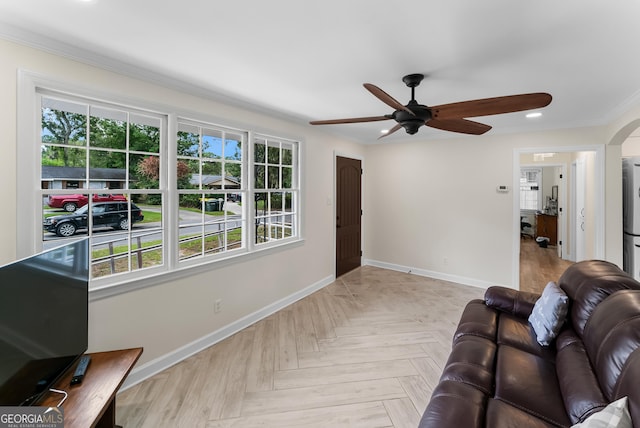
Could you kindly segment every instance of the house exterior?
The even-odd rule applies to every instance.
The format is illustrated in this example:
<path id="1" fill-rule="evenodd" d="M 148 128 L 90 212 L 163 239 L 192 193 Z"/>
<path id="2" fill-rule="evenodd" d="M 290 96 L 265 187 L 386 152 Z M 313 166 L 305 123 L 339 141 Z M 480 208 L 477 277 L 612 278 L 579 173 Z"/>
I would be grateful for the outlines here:
<path id="1" fill-rule="evenodd" d="M 42 166 L 41 175 L 41 179 L 42 189 L 49 189 L 53 190 L 66 189 L 82 189 L 86 180 L 86 168 L 78 167 Z M 89 173 L 90 178 L 89 187 L 93 189 L 121 189 L 125 188 L 126 172 L 124 169 L 109 168 L 90 168 Z"/>
<path id="2" fill-rule="evenodd" d="M 198 186 L 197 185 L 201 183 L 204 188 L 211 189 L 223 189 L 223 185 L 225 189 L 240 189 L 240 180 L 234 177 L 228 176 L 223 177 L 219 175 L 208 175 L 192 174 L 190 180 L 190 184 Z"/>

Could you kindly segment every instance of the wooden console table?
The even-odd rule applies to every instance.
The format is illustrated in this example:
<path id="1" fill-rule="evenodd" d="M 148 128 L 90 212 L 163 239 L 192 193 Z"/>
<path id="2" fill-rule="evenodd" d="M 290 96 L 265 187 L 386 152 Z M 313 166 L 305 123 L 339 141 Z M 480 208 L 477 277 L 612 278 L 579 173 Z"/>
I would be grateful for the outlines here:
<path id="1" fill-rule="evenodd" d="M 62 406 L 64 410 L 64 428 L 86 428 L 90 427 L 111 428 L 115 427 L 116 394 L 142 353 L 142 348 L 129 349 L 105 352 L 91 353 L 91 361 L 82 383 L 71 387 L 70 382 L 77 364 L 71 367 L 58 381 L 53 388 L 65 391 L 69 394 Z M 49 392 L 37 405 L 55 407 L 64 396 Z"/>

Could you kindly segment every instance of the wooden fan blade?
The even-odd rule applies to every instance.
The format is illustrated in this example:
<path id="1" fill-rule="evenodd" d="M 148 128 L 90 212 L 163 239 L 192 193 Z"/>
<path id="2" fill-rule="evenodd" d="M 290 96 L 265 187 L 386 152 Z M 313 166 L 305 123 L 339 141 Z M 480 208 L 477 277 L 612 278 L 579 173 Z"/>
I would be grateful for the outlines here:
<path id="1" fill-rule="evenodd" d="M 392 128 L 385 134 L 380 136 L 378 139 L 379 140 L 385 137 L 386 137 L 402 128 L 402 125 L 398 124 L 397 124 Z"/>
<path id="2" fill-rule="evenodd" d="M 340 119 L 326 120 L 312 121 L 308 122 L 312 125 L 320 125 L 339 124 L 358 123 L 363 122 L 367 122 L 380 121 L 392 119 L 392 117 L 382 116 L 376 116 L 374 117 L 368 117 L 352 118 Z"/>
<path id="3" fill-rule="evenodd" d="M 368 90 L 375 96 L 383 102 L 396 110 L 402 110 L 407 112 L 411 114 L 411 115 L 415 115 L 409 108 L 403 105 L 377 86 L 369 83 L 364 83 L 363 86 Z"/>
<path id="4" fill-rule="evenodd" d="M 459 118 L 455 119 L 432 119 L 426 122 L 425 124 L 430 127 L 442 130 L 455 132 L 476 135 L 480 135 L 485 133 L 491 129 L 492 127 L 488 125 L 464 119 Z"/>
<path id="5" fill-rule="evenodd" d="M 552 99 L 552 95 L 545 93 L 533 93 L 529 94 L 524 94 L 481 99 L 460 102 L 430 107 L 432 114 L 432 118 L 440 120 L 445 119 L 484 116 L 508 113 L 544 107 L 548 105 Z"/>

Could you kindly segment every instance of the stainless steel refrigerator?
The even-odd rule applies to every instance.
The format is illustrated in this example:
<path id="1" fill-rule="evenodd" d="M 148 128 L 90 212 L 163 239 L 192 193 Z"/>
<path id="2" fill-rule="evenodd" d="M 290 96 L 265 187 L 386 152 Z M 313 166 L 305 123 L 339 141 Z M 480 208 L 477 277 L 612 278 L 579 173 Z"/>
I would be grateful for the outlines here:
<path id="1" fill-rule="evenodd" d="M 631 157 L 629 158 L 623 158 L 623 228 L 624 235 L 623 260 L 623 269 L 637 280 L 640 280 L 640 157 Z"/>

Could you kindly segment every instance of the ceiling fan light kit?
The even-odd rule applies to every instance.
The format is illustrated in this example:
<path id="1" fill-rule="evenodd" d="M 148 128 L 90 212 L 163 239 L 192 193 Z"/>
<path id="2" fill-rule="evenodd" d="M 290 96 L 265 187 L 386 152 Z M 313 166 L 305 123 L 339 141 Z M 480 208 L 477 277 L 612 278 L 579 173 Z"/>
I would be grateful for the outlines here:
<path id="1" fill-rule="evenodd" d="M 387 120 L 394 120 L 398 123 L 386 133 L 378 138 L 383 138 L 402 128 L 410 135 L 417 133 L 420 127 L 424 125 L 441 130 L 476 135 L 481 135 L 490 130 L 491 126 L 466 119 L 470 117 L 494 115 L 541 108 L 549 105 L 552 99 L 551 95 L 546 93 L 536 93 L 513 95 L 465 101 L 431 107 L 418 103 L 415 99 L 415 89 L 424 78 L 424 74 L 410 74 L 403 77 L 403 81 L 411 90 L 411 99 L 408 104 L 403 105 L 377 86 L 367 83 L 363 85 L 366 89 L 383 102 L 396 110 L 391 114 L 379 116 L 313 121 L 309 124 L 317 125 L 357 123 Z"/>

